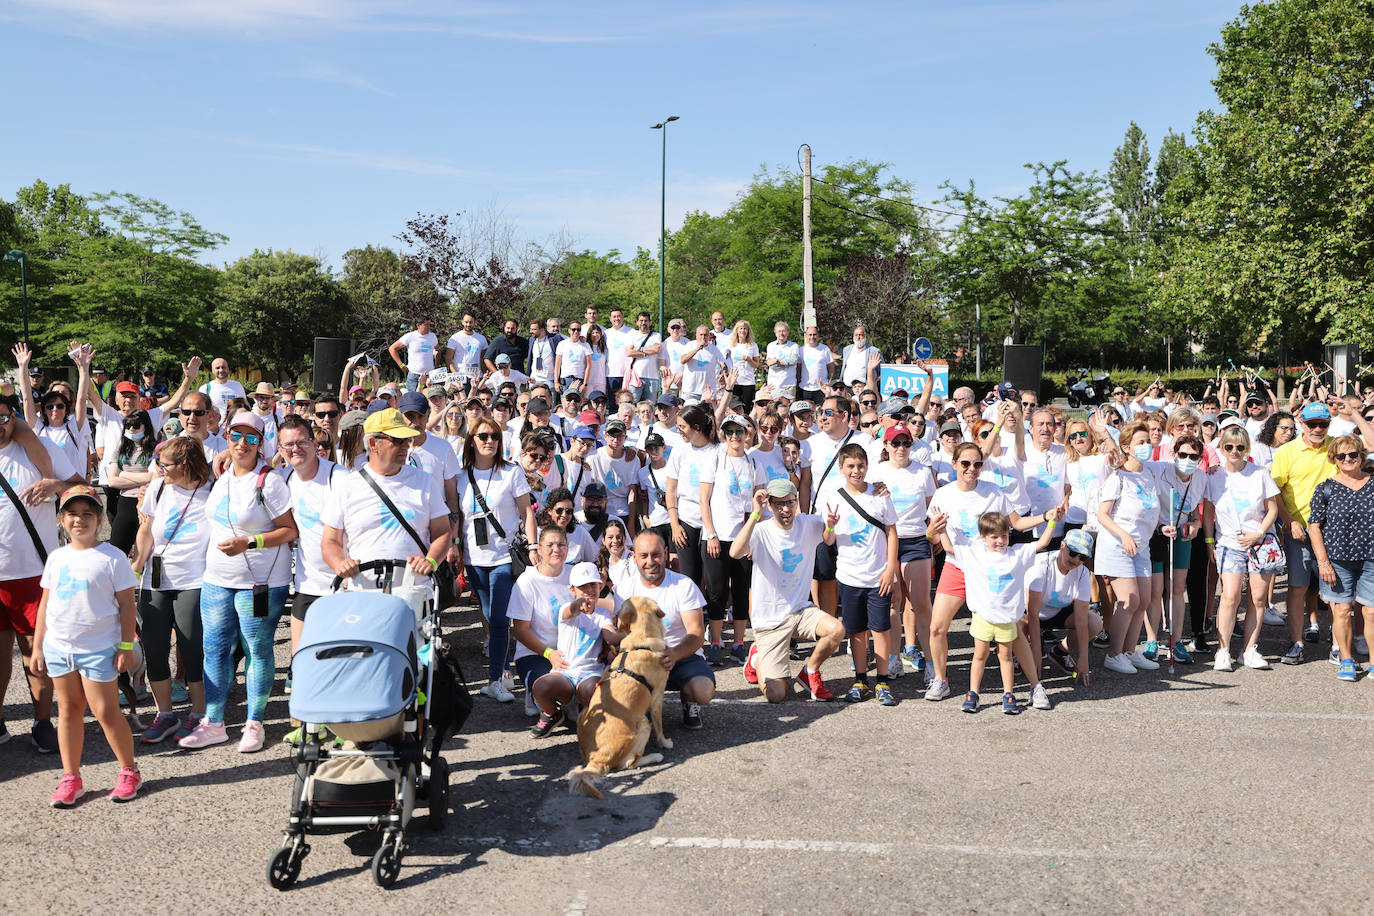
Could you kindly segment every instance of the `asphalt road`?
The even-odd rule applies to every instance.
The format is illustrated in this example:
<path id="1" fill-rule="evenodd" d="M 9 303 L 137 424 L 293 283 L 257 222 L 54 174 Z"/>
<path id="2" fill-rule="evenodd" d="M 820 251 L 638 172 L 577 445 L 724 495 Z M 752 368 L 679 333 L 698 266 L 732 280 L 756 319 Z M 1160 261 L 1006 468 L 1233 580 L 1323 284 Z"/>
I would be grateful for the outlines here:
<path id="1" fill-rule="evenodd" d="M 63 812 L 46 807 L 60 766 L 30 746 L 28 694 L 17 677 L 5 698 L 5 718 L 15 739 L 0 749 L 5 817 L 0 825 L 0 908 L 23 912 L 253 912 L 310 906 L 356 911 L 385 906 L 464 913 L 775 913 L 1160 911 L 1358 911 L 1367 906 L 1372 842 L 1368 805 L 1374 786 L 1374 681 L 1340 682 L 1324 659 L 1268 671 L 1214 672 L 1205 664 L 1128 678 L 1101 670 L 1091 688 L 1074 687 L 1061 674 L 1046 681 L 1056 709 L 1003 716 L 995 707 L 962 715 L 956 698 L 927 704 L 910 676 L 895 683 L 900 706 L 762 702 L 736 666 L 719 672 L 719 701 L 706 709 L 704 731 L 683 731 L 675 698 L 665 706 L 674 747 L 663 764 L 613 779 L 605 802 L 569 796 L 563 776 L 579 762 L 575 736 L 567 730 L 539 743 L 528 736 L 521 700 L 503 706 L 481 697 L 468 727 L 444 751 L 454 768 L 453 814 L 440 835 L 414 824 L 400 882 L 389 892 L 374 887 L 368 868 L 376 834 L 315 836 L 298 887 L 282 895 L 265 882 L 265 863 L 280 841 L 291 783 L 285 746 L 275 743 L 256 755 L 238 755 L 234 743 L 192 753 L 165 747 L 140 754 L 145 786 L 137 802 L 117 807 L 104 799 L 117 770 L 95 722 L 88 723 L 84 804 Z M 482 671 L 475 614 L 454 614 L 469 677 Z M 956 621 L 954 690 L 966 690 L 969 644 Z M 269 743 L 286 732 L 284 698 L 269 706 Z M 827 664 L 826 677 L 837 693 L 850 662 L 842 657 Z M 1263 648 L 1274 662 L 1284 635 L 1269 627 Z M 988 674 L 985 703 L 997 697 L 995 671 Z M 229 720 L 242 720 L 241 692 Z M 285 671 L 285 626 L 277 650 Z"/>

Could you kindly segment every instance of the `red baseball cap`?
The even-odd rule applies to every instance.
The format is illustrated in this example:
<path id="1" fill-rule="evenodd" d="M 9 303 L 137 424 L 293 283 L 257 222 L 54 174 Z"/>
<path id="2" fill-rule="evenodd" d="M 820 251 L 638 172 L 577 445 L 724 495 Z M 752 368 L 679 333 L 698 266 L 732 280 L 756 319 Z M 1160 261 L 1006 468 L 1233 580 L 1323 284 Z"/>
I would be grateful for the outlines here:
<path id="1" fill-rule="evenodd" d="M 594 411 L 590 410 L 586 410 L 579 415 L 578 420 L 580 424 L 590 426 L 600 424 L 601 420 L 600 416 Z"/>
<path id="2" fill-rule="evenodd" d="M 116 387 L 116 393 L 123 393 L 140 394 L 140 390 L 136 384 L 127 381 L 119 383 Z"/>
<path id="3" fill-rule="evenodd" d="M 912 432 L 909 427 L 903 424 L 896 424 L 888 429 L 883 436 L 884 442 L 890 442 L 900 435 L 904 435 L 913 440 L 913 444 L 917 438 Z"/>

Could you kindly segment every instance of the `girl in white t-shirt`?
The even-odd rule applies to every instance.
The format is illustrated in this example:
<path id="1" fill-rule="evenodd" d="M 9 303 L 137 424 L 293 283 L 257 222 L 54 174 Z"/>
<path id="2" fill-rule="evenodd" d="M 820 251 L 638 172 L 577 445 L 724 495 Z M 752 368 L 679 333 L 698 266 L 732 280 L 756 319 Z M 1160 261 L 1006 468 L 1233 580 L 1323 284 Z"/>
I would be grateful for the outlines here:
<path id="1" fill-rule="evenodd" d="M 751 325 L 746 320 L 739 320 L 735 326 L 732 338 L 733 342 L 728 349 L 728 355 L 737 377 L 732 393 L 742 400 L 746 408 L 751 407 L 757 391 L 757 370 L 760 360 L 760 351 L 754 339 Z"/>
<path id="2" fill-rule="evenodd" d="M 83 749 L 85 708 L 90 707 L 121 767 L 110 800 L 123 803 L 135 799 L 142 778 L 135 763 L 132 732 L 120 709 L 117 690 L 117 674 L 132 666 L 136 617 L 133 593 L 137 583 L 126 556 L 98 538 L 103 515 L 99 493 L 93 486 L 77 485 L 65 491 L 59 510 L 60 523 L 71 541 L 48 555 L 41 580 L 42 592 L 33 639 L 32 667 L 34 675 L 52 677 L 59 710 L 58 735 L 63 774 L 49 804 L 57 808 L 73 807 L 82 793 L 80 770 Z"/>
<path id="3" fill-rule="evenodd" d="M 678 430 L 685 442 L 685 447 L 674 450 L 669 457 L 665 473 L 665 497 L 670 520 L 672 543 L 677 552 L 680 574 L 699 584 L 703 579 L 703 567 L 701 537 L 703 520 L 700 500 L 703 471 L 716 460 L 718 445 L 713 418 L 706 405 L 696 404 L 683 409 L 678 418 Z"/>
<path id="4" fill-rule="evenodd" d="M 723 627 L 727 608 L 733 607 L 733 643 L 730 654 L 742 664 L 748 655 L 745 644 L 752 565 L 747 558 L 736 559 L 730 556 L 731 545 L 751 510 L 758 482 L 753 457 L 745 453 L 751 429 L 748 419 L 736 414 L 727 414 L 721 424 L 726 444 L 717 451 L 717 459 L 703 467 L 700 488 L 700 505 L 703 519 L 702 536 L 703 565 L 709 635 L 706 660 L 717 667 L 723 663 Z"/>

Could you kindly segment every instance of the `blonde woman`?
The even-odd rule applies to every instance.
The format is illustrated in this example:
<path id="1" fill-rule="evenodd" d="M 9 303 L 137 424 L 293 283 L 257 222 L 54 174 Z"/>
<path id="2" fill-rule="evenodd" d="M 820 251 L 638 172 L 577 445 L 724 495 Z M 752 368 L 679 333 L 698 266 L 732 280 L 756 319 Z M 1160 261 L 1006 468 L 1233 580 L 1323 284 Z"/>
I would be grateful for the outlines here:
<path id="1" fill-rule="evenodd" d="M 729 349 L 729 356 L 737 377 L 732 393 L 742 400 L 746 409 L 751 408 L 757 390 L 756 383 L 756 372 L 760 359 L 760 351 L 755 341 L 750 322 L 740 319 L 733 328 L 733 342 Z"/>

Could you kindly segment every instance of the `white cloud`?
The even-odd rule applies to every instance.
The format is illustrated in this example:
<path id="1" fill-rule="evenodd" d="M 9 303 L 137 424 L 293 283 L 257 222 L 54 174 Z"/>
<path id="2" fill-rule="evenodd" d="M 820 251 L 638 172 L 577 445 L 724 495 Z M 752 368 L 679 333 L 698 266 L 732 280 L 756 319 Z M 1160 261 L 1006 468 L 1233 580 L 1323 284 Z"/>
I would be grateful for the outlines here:
<path id="1" fill-rule="evenodd" d="M 377 86 L 365 77 L 357 73 L 317 61 L 309 61 L 294 76 L 302 79 L 339 85 L 358 89 L 385 96 L 392 97 L 394 94 Z"/>

